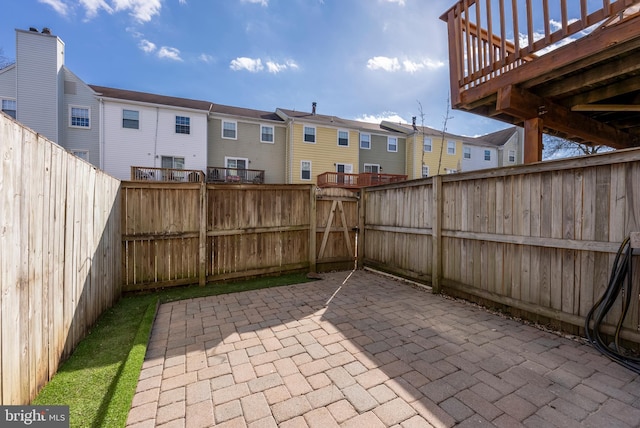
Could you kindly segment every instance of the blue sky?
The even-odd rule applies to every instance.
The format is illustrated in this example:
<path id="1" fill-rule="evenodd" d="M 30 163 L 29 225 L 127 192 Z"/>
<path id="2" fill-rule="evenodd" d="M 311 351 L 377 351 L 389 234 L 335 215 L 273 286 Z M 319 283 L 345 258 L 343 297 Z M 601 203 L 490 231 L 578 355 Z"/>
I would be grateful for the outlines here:
<path id="1" fill-rule="evenodd" d="M 6 58 L 15 59 L 15 29 L 48 28 L 65 42 L 67 67 L 87 83 L 118 88 L 210 101 L 216 103 L 272 111 L 281 108 L 310 111 L 312 101 L 318 102 L 318 113 L 353 119 L 375 121 L 385 117 L 410 122 L 412 116 L 420 116 L 418 101 L 422 104 L 425 125 L 441 130 L 446 112 L 449 88 L 446 25 L 438 17 L 454 4 L 454 0 L 50 0 L 4 0 L 0 20 L 0 48 Z M 507 124 L 458 111 L 451 111 L 447 131 L 461 135 L 477 135 L 505 128 Z"/>

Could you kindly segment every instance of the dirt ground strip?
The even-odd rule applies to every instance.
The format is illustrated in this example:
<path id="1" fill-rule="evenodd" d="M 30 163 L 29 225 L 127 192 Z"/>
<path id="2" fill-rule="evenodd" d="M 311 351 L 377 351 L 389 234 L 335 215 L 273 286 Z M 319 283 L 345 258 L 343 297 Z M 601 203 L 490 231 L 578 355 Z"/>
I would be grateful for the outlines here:
<path id="1" fill-rule="evenodd" d="M 322 280 L 310 283 L 181 301 L 162 305 L 155 320 L 149 346 L 128 420 L 128 427 L 386 427 L 515 426 L 540 427 L 640 427 L 640 377 L 602 356 L 590 346 L 488 312 L 476 306 L 438 296 L 393 279 L 366 271 L 325 273 Z"/>

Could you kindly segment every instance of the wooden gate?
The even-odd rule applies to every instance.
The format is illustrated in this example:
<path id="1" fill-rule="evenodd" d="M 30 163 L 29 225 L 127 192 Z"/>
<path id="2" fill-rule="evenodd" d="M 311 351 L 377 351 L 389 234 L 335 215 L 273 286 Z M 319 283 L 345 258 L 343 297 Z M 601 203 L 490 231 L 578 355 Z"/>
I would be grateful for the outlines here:
<path id="1" fill-rule="evenodd" d="M 316 196 L 316 264 L 319 271 L 350 269 L 354 267 L 356 259 L 357 243 L 357 235 L 359 220 L 359 199 L 358 194 L 345 189 L 335 188 L 317 189 Z"/>

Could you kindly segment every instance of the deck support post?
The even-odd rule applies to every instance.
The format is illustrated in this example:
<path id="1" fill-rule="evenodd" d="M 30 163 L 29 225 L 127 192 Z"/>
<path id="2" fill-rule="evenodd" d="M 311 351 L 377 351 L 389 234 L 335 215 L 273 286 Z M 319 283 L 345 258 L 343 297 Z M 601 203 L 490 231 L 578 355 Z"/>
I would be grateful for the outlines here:
<path id="1" fill-rule="evenodd" d="M 524 120 L 524 159 L 523 157 L 524 164 L 528 164 L 542 161 L 542 151 L 543 145 L 542 141 L 543 129 L 542 118 L 538 117 L 535 118 Z"/>

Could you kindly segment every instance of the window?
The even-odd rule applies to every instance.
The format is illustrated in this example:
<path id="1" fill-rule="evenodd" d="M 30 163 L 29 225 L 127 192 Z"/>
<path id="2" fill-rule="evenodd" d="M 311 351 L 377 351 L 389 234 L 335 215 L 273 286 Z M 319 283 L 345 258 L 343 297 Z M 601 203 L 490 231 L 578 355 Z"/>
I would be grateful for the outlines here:
<path id="1" fill-rule="evenodd" d="M 364 172 L 367 173 L 379 173 L 381 168 L 379 164 L 369 164 L 365 163 L 364 166 Z"/>
<path id="2" fill-rule="evenodd" d="M 450 155 L 455 155 L 456 151 L 456 145 L 455 141 L 449 140 L 447 143 L 447 153 Z"/>
<path id="3" fill-rule="evenodd" d="M 369 134 L 360 134 L 360 148 L 363 149 L 370 149 L 371 147 L 371 135 Z"/>
<path id="4" fill-rule="evenodd" d="M 237 124 L 236 122 L 226 121 L 222 121 L 222 138 L 229 139 L 236 139 L 237 137 Z"/>
<path id="5" fill-rule="evenodd" d="M 389 152 L 397 152 L 397 138 L 395 137 L 388 137 L 387 146 L 388 153 Z"/>
<path id="6" fill-rule="evenodd" d="M 338 133 L 338 146 L 342 146 L 346 147 L 349 146 L 349 135 L 348 131 L 339 130 Z"/>
<path id="7" fill-rule="evenodd" d="M 70 126 L 73 127 L 86 128 L 90 128 L 90 109 L 86 107 L 78 107 L 70 106 Z"/>
<path id="8" fill-rule="evenodd" d="M 237 170 L 236 169 L 240 170 L 245 169 L 246 169 L 248 164 L 248 159 L 246 158 L 235 158 L 225 157 L 225 160 L 226 168 Z M 232 171 L 229 173 L 236 173 L 236 171 Z"/>
<path id="9" fill-rule="evenodd" d="M 190 134 L 190 118 L 188 117 L 180 116 L 176 116 L 175 131 L 178 134 Z"/>
<path id="10" fill-rule="evenodd" d="M 272 126 L 265 125 L 261 125 L 260 129 L 261 129 L 260 133 L 261 133 L 260 141 L 264 143 L 274 143 L 274 127 Z"/>
<path id="11" fill-rule="evenodd" d="M 185 164 L 185 160 L 184 157 L 166 156 L 162 156 L 161 159 L 161 167 L 164 168 L 180 169 L 184 169 Z"/>
<path id="12" fill-rule="evenodd" d="M 71 153 L 76 156 L 86 161 L 89 161 L 89 152 L 85 150 L 72 150 Z"/>
<path id="13" fill-rule="evenodd" d="M 423 165 L 422 168 L 422 177 L 424 178 L 429 177 L 429 166 Z"/>
<path id="14" fill-rule="evenodd" d="M 490 161 L 491 159 L 491 151 L 489 150 L 484 150 L 484 160 L 486 161 Z"/>
<path id="15" fill-rule="evenodd" d="M 464 147 L 463 150 L 463 158 L 466 159 L 471 159 L 471 148 L 469 147 Z"/>
<path id="16" fill-rule="evenodd" d="M 429 137 L 424 137 L 423 142 L 423 148 L 424 152 L 432 152 L 432 139 Z"/>
<path id="17" fill-rule="evenodd" d="M 301 161 L 301 179 L 304 180 L 310 180 L 311 178 L 311 161 L 303 161 L 305 160 Z"/>
<path id="18" fill-rule="evenodd" d="M 304 142 L 311 143 L 315 143 L 316 141 L 316 131 L 315 127 L 305 126 L 304 127 Z"/>
<path id="19" fill-rule="evenodd" d="M 508 162 L 513 163 L 515 163 L 516 157 L 516 155 L 515 150 L 509 150 L 508 153 Z"/>
<path id="20" fill-rule="evenodd" d="M 139 111 L 123 109 L 122 127 L 130 129 L 139 129 Z"/>
<path id="21" fill-rule="evenodd" d="M 3 99 L 2 102 L 1 108 L 3 112 L 15 119 L 16 119 L 16 111 L 17 113 L 16 106 L 16 100 Z"/>

